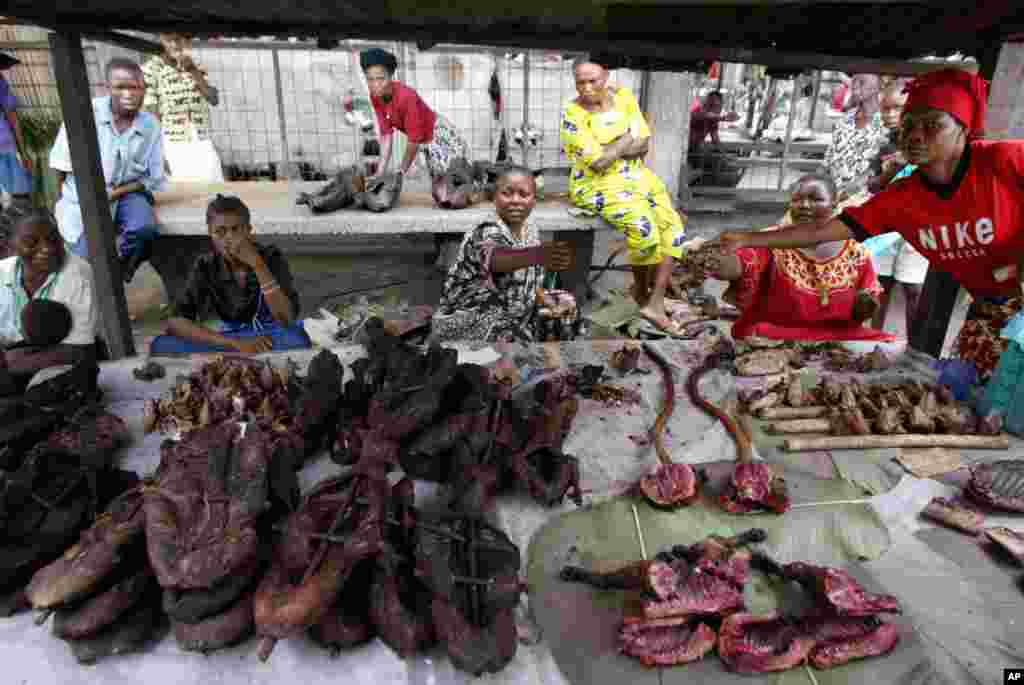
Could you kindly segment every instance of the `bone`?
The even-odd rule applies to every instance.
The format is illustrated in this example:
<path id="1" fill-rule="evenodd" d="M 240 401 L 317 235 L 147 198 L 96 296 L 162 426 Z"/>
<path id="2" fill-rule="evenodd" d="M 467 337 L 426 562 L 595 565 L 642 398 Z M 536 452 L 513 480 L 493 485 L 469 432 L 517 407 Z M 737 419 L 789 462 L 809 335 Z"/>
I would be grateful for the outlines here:
<path id="1" fill-rule="evenodd" d="M 944 447 L 964 449 L 994 449 L 1009 450 L 1009 439 L 1004 435 L 994 436 L 934 434 L 930 435 L 916 434 L 904 434 L 902 435 L 875 435 L 835 436 L 815 438 L 789 438 L 784 443 L 783 448 L 788 452 L 892 448 L 913 447 Z"/>
<path id="2" fill-rule="evenodd" d="M 806 406 L 804 407 L 772 407 L 763 409 L 757 413 L 761 419 L 773 420 L 800 419 L 808 419 L 826 416 L 829 412 L 828 406 Z"/>
<path id="3" fill-rule="evenodd" d="M 750 411 L 756 412 L 769 410 L 780 402 L 782 398 L 778 393 L 772 392 L 759 399 L 752 401 L 749 406 Z"/>
<path id="4" fill-rule="evenodd" d="M 770 434 L 790 434 L 813 433 L 828 433 L 831 427 L 831 423 L 829 419 L 813 418 L 801 419 L 773 422 L 765 424 L 764 431 Z"/>

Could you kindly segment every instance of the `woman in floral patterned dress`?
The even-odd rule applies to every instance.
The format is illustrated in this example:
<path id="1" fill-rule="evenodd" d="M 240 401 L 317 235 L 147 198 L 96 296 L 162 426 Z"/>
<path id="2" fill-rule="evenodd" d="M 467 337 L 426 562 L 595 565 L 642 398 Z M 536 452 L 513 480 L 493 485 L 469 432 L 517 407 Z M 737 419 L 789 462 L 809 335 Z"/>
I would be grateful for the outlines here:
<path id="1" fill-rule="evenodd" d="M 528 217 L 536 203 L 536 188 L 533 173 L 523 167 L 508 167 L 497 179 L 494 201 L 496 214 L 493 220 L 484 222 L 466 234 L 459 249 L 458 256 L 448 272 L 438 309 L 432 320 L 432 334 L 438 341 L 471 340 L 528 342 L 535 340 L 537 320 L 537 291 L 541 288 L 546 271 L 568 271 L 572 262 L 571 248 L 564 242 L 540 243 L 539 232 L 528 224 Z"/>
<path id="2" fill-rule="evenodd" d="M 812 249 L 742 248 L 717 256 L 716 277 L 733 282 L 727 298 L 741 310 L 741 318 L 733 325 L 732 336 L 738 339 L 754 336 L 772 339 L 813 341 L 836 340 L 892 340 L 893 336 L 863 324 L 874 314 L 881 291 L 868 251 L 853 239 L 822 244 Z M 804 176 L 795 184 L 790 206 L 790 214 L 796 222 L 824 220 L 835 210 L 836 190 L 829 177 L 811 174 Z"/>

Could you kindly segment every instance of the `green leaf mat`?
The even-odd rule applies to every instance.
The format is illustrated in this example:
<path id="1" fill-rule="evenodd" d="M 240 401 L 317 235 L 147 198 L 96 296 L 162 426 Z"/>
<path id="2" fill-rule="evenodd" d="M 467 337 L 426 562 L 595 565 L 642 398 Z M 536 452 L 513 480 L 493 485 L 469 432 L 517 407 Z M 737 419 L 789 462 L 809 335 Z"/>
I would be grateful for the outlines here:
<path id="1" fill-rule="evenodd" d="M 722 684 L 760 682 L 792 684 L 846 685 L 852 683 L 917 683 L 921 674 L 932 670 L 910 623 L 899 617 L 891 619 L 903 629 L 899 646 L 887 657 L 859 662 L 828 671 L 815 671 L 813 681 L 804 668 L 756 677 L 736 675 L 726 671 L 716 655 L 710 655 L 698 663 L 654 670 L 618 653 L 616 641 L 626 592 L 604 591 L 560 581 L 557 574 L 565 563 L 587 567 L 642 558 L 631 507 L 635 502 L 648 556 L 674 544 L 690 544 L 710 534 L 732 535 L 754 526 L 766 529 L 769 540 L 761 547 L 780 562 L 800 560 L 848 568 L 868 589 L 881 589 L 857 560 L 878 559 L 890 546 L 890 535 L 871 507 L 865 504 L 818 506 L 794 509 L 782 516 L 764 514 L 741 516 L 726 514 L 713 501 L 701 499 L 690 507 L 664 512 L 634 498 L 620 497 L 588 509 L 573 511 L 552 519 L 534 535 L 529 548 L 527 574 L 533 611 L 563 673 L 573 685 L 661 685 L 691 683 Z M 795 503 L 844 500 L 861 496 L 857 488 L 839 479 L 825 480 L 786 470 L 786 476 Z M 755 572 L 747 590 L 747 606 L 758 613 L 776 608 L 792 612 L 805 600 L 801 592 Z"/>

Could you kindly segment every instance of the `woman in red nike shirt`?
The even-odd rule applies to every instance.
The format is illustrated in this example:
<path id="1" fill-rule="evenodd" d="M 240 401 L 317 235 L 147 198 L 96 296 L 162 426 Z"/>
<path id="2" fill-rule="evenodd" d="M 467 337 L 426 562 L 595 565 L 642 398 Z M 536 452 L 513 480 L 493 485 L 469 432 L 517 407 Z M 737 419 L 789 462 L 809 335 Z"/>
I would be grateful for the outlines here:
<path id="1" fill-rule="evenodd" d="M 1024 263 L 1024 140 L 994 141 L 981 140 L 986 112 L 987 83 L 975 74 L 953 69 L 945 69 L 921 76 L 908 85 L 908 99 L 903 109 L 901 141 L 907 161 L 918 166 L 917 172 L 892 184 L 864 204 L 848 208 L 823 225 L 809 222 L 770 232 L 723 233 L 717 241 L 727 253 L 742 247 L 795 248 L 853 237 L 862 240 L 874 235 L 897 231 L 929 261 L 932 267 L 952 274 L 975 299 L 957 343 L 958 355 L 974 363 L 983 379 L 990 375 L 1007 343 L 997 335 L 1007 319 L 1021 309 L 1021 274 Z"/>

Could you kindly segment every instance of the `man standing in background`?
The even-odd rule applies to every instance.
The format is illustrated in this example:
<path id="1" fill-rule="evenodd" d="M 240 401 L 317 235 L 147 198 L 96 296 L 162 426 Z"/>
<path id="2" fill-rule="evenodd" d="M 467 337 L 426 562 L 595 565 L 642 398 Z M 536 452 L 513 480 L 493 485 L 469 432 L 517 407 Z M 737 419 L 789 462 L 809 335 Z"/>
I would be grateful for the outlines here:
<path id="1" fill-rule="evenodd" d="M 142 67 L 146 85 L 145 109 L 159 118 L 164 132 L 164 155 L 172 177 L 211 182 L 224 182 L 224 177 L 220 159 L 210 138 L 210 106 L 219 104 L 218 90 L 208 83 L 205 71 L 194 62 L 190 54 L 191 37 L 184 34 L 160 34 L 159 38 L 164 52 L 147 60 Z"/>
<path id="2" fill-rule="evenodd" d="M 690 110 L 691 119 L 689 135 L 689 149 L 691 154 L 698 152 L 703 143 L 710 137 L 712 144 L 720 144 L 719 133 L 719 123 L 724 122 L 734 122 L 739 120 L 739 115 L 734 112 L 722 113 L 723 107 L 723 94 L 719 91 L 712 91 L 705 96 L 702 104 L 694 103 Z"/>
<path id="3" fill-rule="evenodd" d="M 2 72 L 18 64 L 18 60 L 5 54 L 0 54 L 0 109 L 2 113 L 0 120 L 0 187 L 11 195 L 12 201 L 28 204 L 30 200 L 31 186 L 31 159 L 27 154 L 17 116 L 18 102 Z"/>
<path id="4" fill-rule="evenodd" d="M 92 99 L 100 157 L 115 226 L 119 235 L 117 243 L 124 280 L 128 282 L 142 262 L 148 259 L 158 228 L 153 208 L 155 201 L 152 194 L 165 188 L 160 124 L 154 116 L 141 110 L 145 88 L 141 68 L 136 62 L 123 58 L 112 58 L 104 71 L 111 95 Z M 87 239 L 72 166 L 66 126 L 62 126 L 50 154 L 49 165 L 57 172 L 58 196 L 54 210 L 61 234 L 73 254 L 89 259 Z"/>

